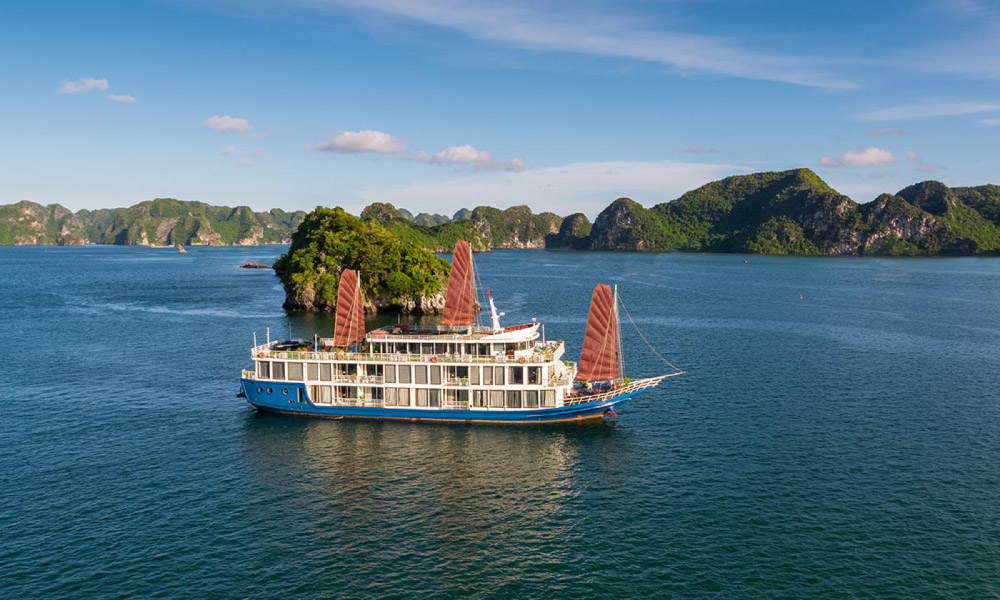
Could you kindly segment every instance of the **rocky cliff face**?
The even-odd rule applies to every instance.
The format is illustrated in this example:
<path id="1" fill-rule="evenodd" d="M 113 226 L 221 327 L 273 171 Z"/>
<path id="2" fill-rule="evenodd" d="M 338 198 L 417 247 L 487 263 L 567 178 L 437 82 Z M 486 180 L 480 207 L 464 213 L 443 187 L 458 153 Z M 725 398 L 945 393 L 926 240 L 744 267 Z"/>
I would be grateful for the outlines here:
<path id="1" fill-rule="evenodd" d="M 649 235 L 646 225 L 648 221 L 656 218 L 648 210 L 629 198 L 619 198 L 602 211 L 593 225 L 589 241 L 589 250 L 609 250 L 642 251 L 646 249 Z"/>
<path id="2" fill-rule="evenodd" d="M 60 205 L 43 206 L 29 202 L 0 206 L 0 244 L 22 244 L 61 245 L 90 243 L 128 245 L 226 245 L 230 244 L 251 245 L 266 243 L 288 243 L 292 232 L 306 215 L 303 211 L 289 213 L 279 210 L 256 213 L 246 207 L 218 207 L 196 202 L 184 202 L 171 199 L 157 199 L 121 209 L 82 210 L 75 214 Z"/>
<path id="3" fill-rule="evenodd" d="M 79 218 L 66 208 L 58 204 L 44 206 L 24 201 L 12 205 L 0 206 L 0 245 L 83 245 L 87 240 L 84 226 Z"/>
<path id="4" fill-rule="evenodd" d="M 547 235 L 545 239 L 545 248 L 585 249 L 589 246 L 592 227 L 590 220 L 583 213 L 575 213 L 563 219 L 560 225 L 558 233 Z"/>

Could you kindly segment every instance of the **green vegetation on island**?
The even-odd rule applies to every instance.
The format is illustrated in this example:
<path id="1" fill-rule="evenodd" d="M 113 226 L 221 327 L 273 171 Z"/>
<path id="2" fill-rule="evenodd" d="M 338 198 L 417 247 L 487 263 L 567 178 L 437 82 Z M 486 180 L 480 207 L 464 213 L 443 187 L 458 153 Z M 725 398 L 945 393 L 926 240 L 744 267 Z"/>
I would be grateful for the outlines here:
<path id="1" fill-rule="evenodd" d="M 450 252 L 458 239 L 466 239 L 474 251 L 483 251 L 498 248 L 539 248 L 554 247 L 546 242 L 548 237 L 558 235 L 564 219 L 550 212 L 534 214 L 528 206 L 516 206 L 501 210 L 493 207 L 481 206 L 470 211 L 463 209 L 457 212 L 454 219 L 435 225 L 423 225 L 415 219 L 407 218 L 408 211 L 399 209 L 388 203 L 375 203 L 365 208 L 361 215 L 363 220 L 380 224 L 403 240 L 440 252 Z"/>
<path id="2" fill-rule="evenodd" d="M 288 243 L 292 232 L 305 217 L 305 211 L 287 212 L 280 209 L 257 213 L 245 206 L 233 208 L 166 198 L 160 198 L 125 208 L 71 211 L 57 204 L 45 206 L 26 201 L 0 207 L 0 244 L 81 245 L 86 243 L 128 245 L 251 245 L 271 243 Z"/>
<path id="3" fill-rule="evenodd" d="M 861 205 L 830 187 L 813 170 L 801 169 L 734 176 L 706 184 L 671 201 L 645 207 L 628 198 L 617 198 L 592 223 L 580 212 L 564 218 L 550 212 L 534 213 L 526 205 L 502 209 L 484 206 L 456 211 L 451 219 L 442 214 L 414 213 L 387 203 L 375 203 L 363 209 L 360 220 L 379 225 L 401 241 L 436 252 L 450 252 L 457 240 L 465 238 L 476 252 L 500 248 L 550 248 L 658 252 L 676 251 L 780 254 L 925 256 L 942 254 L 967 255 L 1000 253 L 1000 185 L 951 188 L 937 181 L 925 181 Z M 27 202 L 0 207 L 0 244 L 78 244 L 87 242 L 117 244 L 243 244 L 287 242 L 306 213 L 279 211 L 256 213 L 245 207 L 231 208 L 159 198 L 124 209 L 71 212 L 58 205 L 42 206 Z"/>
<path id="4" fill-rule="evenodd" d="M 673 201 L 646 208 L 627 198 L 617 200 L 601 213 L 593 225 L 588 247 L 596 250 L 736 252 L 771 254 L 884 255 L 984 254 L 1000 252 L 1000 229 L 996 220 L 1000 209 L 1000 193 L 996 185 L 973 188 L 949 188 L 940 182 L 928 181 L 907 188 L 894 195 L 884 194 L 868 204 L 859 204 L 832 189 L 809 168 L 729 177 L 690 191 Z"/>
<path id="5" fill-rule="evenodd" d="M 441 312 L 444 304 L 443 291 L 450 268 L 448 262 L 436 256 L 421 246 L 402 240 L 380 225 L 351 216 L 342 209 L 318 207 L 309 213 L 293 235 L 290 249 L 273 264 L 286 292 L 285 308 L 297 310 L 334 311 L 340 274 L 345 269 L 356 269 L 359 273 L 367 311 L 395 310 L 428 314 Z"/>

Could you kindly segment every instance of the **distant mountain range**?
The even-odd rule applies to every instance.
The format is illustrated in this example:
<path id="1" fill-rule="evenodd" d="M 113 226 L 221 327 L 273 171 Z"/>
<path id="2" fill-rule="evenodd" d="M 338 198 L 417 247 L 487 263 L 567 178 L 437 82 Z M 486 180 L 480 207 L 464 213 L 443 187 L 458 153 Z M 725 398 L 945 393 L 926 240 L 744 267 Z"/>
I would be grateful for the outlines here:
<path id="1" fill-rule="evenodd" d="M 593 225 L 582 213 L 563 218 L 551 213 L 533 214 L 529 207 L 519 206 L 503 210 L 487 207 L 459 211 L 452 220 L 434 225 L 424 224 L 442 216 L 421 214 L 415 217 L 388 204 L 373 204 L 364 210 L 360 218 L 383 225 L 399 237 L 436 251 L 448 251 L 460 236 L 470 241 L 474 249 L 509 248 L 567 248 L 656 252 L 674 251 L 833 255 L 959 255 L 1000 253 L 1000 185 L 950 188 L 939 182 L 928 181 L 912 185 L 894 194 L 883 194 L 870 203 L 860 204 L 839 193 L 808 168 L 734 176 L 702 186 L 672 201 L 645 208 L 629 198 L 619 198 L 600 213 Z"/>
<path id="2" fill-rule="evenodd" d="M 292 233 L 305 218 L 305 211 L 287 212 L 276 208 L 268 212 L 255 212 L 244 206 L 234 208 L 213 206 L 199 202 L 191 202 L 160 198 L 125 208 L 82 210 L 75 213 L 58 204 L 44 206 L 27 201 L 0 206 L 0 245 L 80 245 L 88 243 L 126 245 L 252 245 L 270 243 L 289 243 Z"/>
<path id="3" fill-rule="evenodd" d="M 437 252 L 449 252 L 459 238 L 467 239 L 475 250 L 502 248 L 561 248 L 658 252 L 673 251 L 843 255 L 967 255 L 1000 253 L 1000 185 L 950 188 L 937 181 L 925 181 L 861 205 L 834 190 L 809 168 L 735 176 L 701 186 L 675 200 L 646 208 L 629 198 L 620 198 L 609 205 L 592 224 L 581 212 L 564 218 L 548 211 L 536 214 L 526 205 L 502 210 L 488 206 L 459 210 L 452 216 L 410 212 L 387 203 L 375 203 L 363 209 L 360 219 L 385 227 L 398 238 Z M 246 207 L 231 208 L 159 198 L 127 208 L 72 212 L 59 205 L 40 206 L 29 202 L 0 206 L 0 244 L 235 244 L 286 243 L 305 216 L 305 212 L 254 212 Z"/>

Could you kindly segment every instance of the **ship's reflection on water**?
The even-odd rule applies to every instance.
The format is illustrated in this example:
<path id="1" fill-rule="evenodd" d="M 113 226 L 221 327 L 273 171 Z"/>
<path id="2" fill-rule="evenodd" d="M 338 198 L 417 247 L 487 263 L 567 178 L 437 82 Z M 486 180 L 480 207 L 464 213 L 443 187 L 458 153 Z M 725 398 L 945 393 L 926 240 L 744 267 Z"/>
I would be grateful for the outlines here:
<path id="1" fill-rule="evenodd" d="M 564 549 L 573 545 L 586 483 L 579 480 L 581 460 L 602 460 L 599 455 L 616 456 L 629 444 L 630 433 L 608 422 L 547 426 L 471 426 L 293 418 L 249 411 L 245 425 L 244 448 L 253 483 L 249 504 L 260 510 L 272 510 L 271 502 L 283 502 L 282 512 L 298 507 L 304 519 L 315 519 L 309 529 L 325 546 L 309 548 L 318 553 L 378 552 L 367 558 L 354 554 L 352 561 L 422 560 L 421 551 L 432 552 L 437 560 L 474 568 L 483 561 L 512 563 L 525 560 L 551 564 L 554 569 L 565 562 Z M 532 557 L 517 554 L 517 547 L 535 549 Z"/>

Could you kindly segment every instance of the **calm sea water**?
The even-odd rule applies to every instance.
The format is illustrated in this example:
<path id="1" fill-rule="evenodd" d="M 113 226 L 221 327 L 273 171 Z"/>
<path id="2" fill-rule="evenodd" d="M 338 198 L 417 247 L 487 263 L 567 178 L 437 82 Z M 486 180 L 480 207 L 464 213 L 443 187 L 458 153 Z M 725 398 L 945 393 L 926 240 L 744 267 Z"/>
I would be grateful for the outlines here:
<path id="1" fill-rule="evenodd" d="M 283 295 L 273 273 L 236 268 L 243 260 L 272 261 L 281 248 L 191 249 L 187 256 L 168 250 L 117 247 L 1 248 L 0 253 L 0 401 L 0 595 L 11 598 L 115 597 L 479 597 L 536 598 L 997 597 L 1000 589 L 1000 259 L 889 260 L 505 251 L 477 255 L 477 267 L 510 324 L 534 317 L 546 323 L 548 337 L 567 339 L 569 355 L 578 354 L 591 290 L 596 281 L 617 283 L 636 322 L 667 358 L 690 371 L 628 405 L 615 423 L 521 428 L 314 420 L 258 414 L 236 396 L 253 330 L 282 337 L 330 331 L 329 317 L 287 316 L 280 308 Z M 634 377 L 665 372 L 631 328 L 625 324 L 626 359 Z"/>

